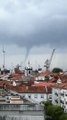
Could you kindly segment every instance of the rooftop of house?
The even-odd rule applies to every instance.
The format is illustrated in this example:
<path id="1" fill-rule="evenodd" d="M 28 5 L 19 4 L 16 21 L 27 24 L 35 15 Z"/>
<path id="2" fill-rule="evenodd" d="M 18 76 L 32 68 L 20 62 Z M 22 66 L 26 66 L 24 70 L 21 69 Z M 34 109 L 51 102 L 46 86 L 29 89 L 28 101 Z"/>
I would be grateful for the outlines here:
<path id="1" fill-rule="evenodd" d="M 47 93 L 45 92 L 51 93 L 52 88 L 54 85 L 54 83 L 40 82 L 39 83 L 35 83 L 31 85 L 25 85 L 23 84 L 19 86 L 13 86 L 10 82 L 7 86 L 7 88 L 11 90 L 15 91 L 19 93 Z"/>
<path id="2" fill-rule="evenodd" d="M 62 73 L 64 74 L 52 73 L 48 71 L 41 71 L 43 72 L 39 73 L 39 76 L 48 76 L 50 79 L 50 77 L 52 78 L 47 81 L 49 82 L 42 81 L 44 82 L 39 81 L 41 82 L 34 82 L 35 80 L 35 76 L 30 75 L 26 76 L 23 75 L 25 74 L 19 73 L 13 73 L 6 76 L 7 77 L 9 78 L 9 81 L 5 80 L 2 80 L 2 77 L 6 75 L 2 75 L 0 82 L 0 88 L 1 88 L 5 87 L 5 83 L 7 85 L 8 89 L 9 89 L 22 93 L 20 92 L 25 92 L 30 93 L 28 92 L 33 93 L 46 93 L 46 89 L 48 89 L 48 92 L 51 92 L 51 89 L 55 87 L 56 88 L 67 89 L 67 74 Z M 13 81 L 16 81 L 16 83 L 20 82 L 22 84 L 17 84 L 17 86 L 13 86 Z M 62 82 L 60 84 L 56 81 L 60 80 Z M 29 80 L 29 85 L 28 83 Z M 26 82 L 26 86 L 25 84 Z"/>
<path id="3" fill-rule="evenodd" d="M 48 76 L 49 76 L 50 72 L 51 71 L 45 70 L 47 71 L 41 71 L 43 72 L 39 73 L 39 76 L 45 76 L 43 77 Z"/>
<path id="4" fill-rule="evenodd" d="M 55 84 L 54 88 L 65 89 L 67 89 L 67 83 L 65 83 L 57 84 L 59 83 Z"/>

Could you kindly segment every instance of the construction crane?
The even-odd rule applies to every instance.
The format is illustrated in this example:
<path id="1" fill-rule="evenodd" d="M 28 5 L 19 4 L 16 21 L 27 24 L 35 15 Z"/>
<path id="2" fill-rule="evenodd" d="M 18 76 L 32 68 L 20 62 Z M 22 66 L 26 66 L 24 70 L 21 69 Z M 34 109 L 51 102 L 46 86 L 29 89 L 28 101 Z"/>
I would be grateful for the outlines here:
<path id="1" fill-rule="evenodd" d="M 50 59 L 47 59 L 45 62 L 44 68 L 45 66 L 47 71 L 48 70 L 49 70 L 52 60 L 55 50 L 56 49 L 53 49 Z"/>

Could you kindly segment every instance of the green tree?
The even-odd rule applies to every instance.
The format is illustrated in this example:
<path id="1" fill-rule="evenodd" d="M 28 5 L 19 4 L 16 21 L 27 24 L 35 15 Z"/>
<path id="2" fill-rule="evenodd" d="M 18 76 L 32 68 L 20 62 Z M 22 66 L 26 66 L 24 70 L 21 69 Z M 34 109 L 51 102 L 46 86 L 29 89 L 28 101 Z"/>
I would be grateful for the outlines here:
<path id="1" fill-rule="evenodd" d="M 55 73 L 59 73 L 64 71 L 60 68 L 53 68 L 52 72 Z"/>
<path id="2" fill-rule="evenodd" d="M 67 113 L 65 113 L 61 115 L 59 119 L 60 120 L 67 120 Z"/>
<path id="3" fill-rule="evenodd" d="M 52 119 L 53 120 L 59 120 L 60 117 L 64 112 L 63 108 L 62 108 L 59 106 L 52 105 L 50 102 L 46 102 L 44 108 L 46 115 L 51 117 Z"/>

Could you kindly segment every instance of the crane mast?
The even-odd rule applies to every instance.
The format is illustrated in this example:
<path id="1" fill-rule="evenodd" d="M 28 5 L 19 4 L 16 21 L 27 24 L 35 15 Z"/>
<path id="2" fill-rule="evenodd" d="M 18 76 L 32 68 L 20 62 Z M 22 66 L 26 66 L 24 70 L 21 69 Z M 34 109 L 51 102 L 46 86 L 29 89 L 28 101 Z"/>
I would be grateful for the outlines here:
<path id="1" fill-rule="evenodd" d="M 56 49 L 53 49 L 50 59 L 47 59 L 45 62 L 44 68 L 45 66 L 47 71 L 48 70 L 49 70 L 52 60 L 55 50 Z"/>
<path id="2" fill-rule="evenodd" d="M 49 62 L 50 60 L 50 65 L 52 61 L 52 60 L 55 50 L 54 48 L 51 55 Z"/>

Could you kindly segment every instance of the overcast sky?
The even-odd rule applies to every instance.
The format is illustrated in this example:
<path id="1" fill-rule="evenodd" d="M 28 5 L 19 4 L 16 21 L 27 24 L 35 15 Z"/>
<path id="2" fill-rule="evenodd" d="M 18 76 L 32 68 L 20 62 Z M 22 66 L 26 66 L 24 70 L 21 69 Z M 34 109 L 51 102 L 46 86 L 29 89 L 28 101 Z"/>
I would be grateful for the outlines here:
<path id="1" fill-rule="evenodd" d="M 4 46 L 6 53 L 6 66 L 9 66 L 23 63 L 23 62 L 26 58 L 31 61 L 31 64 L 35 64 L 36 65 L 37 63 L 43 65 L 45 60 L 48 58 L 50 58 L 53 47 L 54 49 L 55 47 L 56 51 L 53 57 L 52 64 L 53 68 L 54 66 L 58 66 L 66 69 L 67 63 L 66 59 L 67 59 L 67 18 L 67 0 L 0 0 L 0 56 L 1 60 L 0 64 L 2 67 L 3 62 L 3 58 L 2 51 L 3 46 Z"/>

